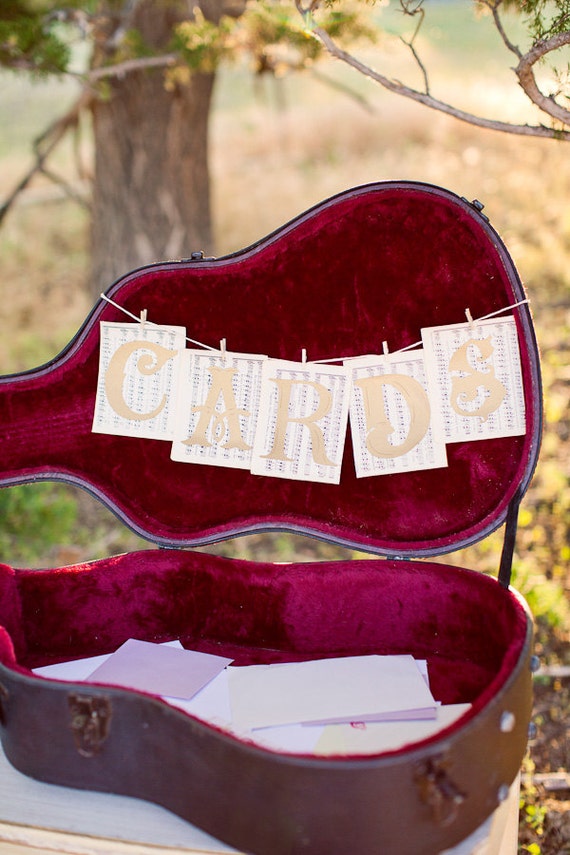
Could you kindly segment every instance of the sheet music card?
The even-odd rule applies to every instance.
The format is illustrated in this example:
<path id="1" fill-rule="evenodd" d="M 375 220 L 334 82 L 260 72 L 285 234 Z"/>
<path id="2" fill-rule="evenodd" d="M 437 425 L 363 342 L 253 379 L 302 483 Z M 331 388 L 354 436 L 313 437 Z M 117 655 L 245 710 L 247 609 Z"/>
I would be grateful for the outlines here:
<path id="1" fill-rule="evenodd" d="M 180 326 L 160 326 L 148 323 L 122 323 L 100 322 L 100 347 L 99 372 L 92 432 L 155 439 L 172 440 L 174 434 L 175 404 L 179 351 L 185 347 L 186 329 Z"/>
<path id="2" fill-rule="evenodd" d="M 517 332 L 513 315 L 505 317 L 423 329 L 422 338 L 426 355 L 426 363 L 431 404 L 442 412 L 446 442 L 454 442 L 520 435 L 526 432 L 524 395 Z"/>
<path id="3" fill-rule="evenodd" d="M 171 457 L 175 461 L 250 469 L 253 445 L 260 404 L 262 366 L 267 357 L 260 355 L 186 349 L 181 355 L 178 392 L 178 414 Z"/>
<path id="4" fill-rule="evenodd" d="M 350 375 L 346 367 L 311 363 L 302 363 L 269 359 L 263 366 L 261 405 L 254 446 L 251 470 L 253 474 L 334 484 L 339 484 L 348 416 L 350 393 Z"/>
<path id="5" fill-rule="evenodd" d="M 352 375 L 352 390 L 350 417 L 356 475 L 359 478 L 413 470 L 447 467 L 447 457 L 440 411 L 432 407 L 429 399 L 423 351 L 411 351 L 383 355 L 362 357 L 345 361 Z"/>

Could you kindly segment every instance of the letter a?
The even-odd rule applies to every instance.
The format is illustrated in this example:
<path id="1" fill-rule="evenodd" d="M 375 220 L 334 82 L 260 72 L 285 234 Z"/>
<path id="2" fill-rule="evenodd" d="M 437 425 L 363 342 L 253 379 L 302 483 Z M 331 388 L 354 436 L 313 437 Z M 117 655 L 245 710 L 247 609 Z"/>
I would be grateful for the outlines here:
<path id="1" fill-rule="evenodd" d="M 238 369 L 233 368 L 223 368 L 219 366 L 212 366 L 207 369 L 212 377 L 212 382 L 204 404 L 192 408 L 192 413 L 201 413 L 193 435 L 182 442 L 187 446 L 195 445 L 208 446 L 212 445 L 207 435 L 210 426 L 213 422 L 212 430 L 210 435 L 215 443 L 220 443 L 226 433 L 227 427 L 228 439 L 220 448 L 248 450 L 252 447 L 242 439 L 239 416 L 250 417 L 250 411 L 238 408 L 233 389 L 232 380 Z M 226 406 L 221 412 L 216 409 L 220 396 Z"/>

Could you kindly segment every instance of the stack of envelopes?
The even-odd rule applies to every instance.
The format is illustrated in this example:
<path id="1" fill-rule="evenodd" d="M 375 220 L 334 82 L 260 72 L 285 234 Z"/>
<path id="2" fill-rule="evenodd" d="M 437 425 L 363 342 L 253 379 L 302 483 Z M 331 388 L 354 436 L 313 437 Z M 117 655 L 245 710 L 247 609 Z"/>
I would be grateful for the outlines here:
<path id="1" fill-rule="evenodd" d="M 188 713 L 274 750 L 306 753 L 374 753 L 395 749 L 447 726 L 469 708 L 465 703 L 442 707 L 430 692 L 427 663 L 410 655 L 373 655 L 320 659 L 298 662 L 231 667 L 231 659 L 184 649 L 178 641 L 160 645 L 129 638 L 115 653 L 36 669 L 36 674 L 57 679 L 109 684 L 157 695 Z"/>

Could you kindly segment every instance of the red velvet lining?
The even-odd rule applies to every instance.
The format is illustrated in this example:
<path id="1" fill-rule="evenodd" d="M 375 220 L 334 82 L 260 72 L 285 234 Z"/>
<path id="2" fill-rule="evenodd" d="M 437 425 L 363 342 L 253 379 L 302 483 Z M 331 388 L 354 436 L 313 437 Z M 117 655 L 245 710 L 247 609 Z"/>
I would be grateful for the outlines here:
<path id="1" fill-rule="evenodd" d="M 169 442 L 91 434 L 98 365 L 99 320 L 128 321 L 119 311 L 102 301 L 70 347 L 50 365 L 15 378 L 0 378 L 0 444 L 2 448 L 1 483 L 44 477 L 64 477 L 85 486 L 110 504 L 133 528 L 163 544 L 195 544 L 265 527 L 304 531 L 388 554 L 443 552 L 486 535 L 503 521 L 514 492 L 526 487 L 534 466 L 540 422 L 539 383 L 536 351 L 527 308 L 514 309 L 519 330 L 527 410 L 527 436 L 448 445 L 448 468 L 361 479 L 355 479 L 350 436 L 346 444 L 341 483 L 339 487 L 256 476 L 244 471 L 171 462 Z M 467 306 L 475 318 L 509 306 L 524 297 L 514 268 L 497 236 L 474 209 L 451 194 L 422 184 L 388 183 L 359 188 L 329 200 L 249 250 L 214 262 L 160 264 L 131 273 L 109 290 L 110 297 L 135 315 L 145 308 L 152 322 L 186 325 L 190 337 L 215 345 L 225 337 L 228 349 L 298 359 L 304 347 L 310 360 L 380 351 L 384 340 L 392 351 L 419 341 L 422 326 L 462 322 Z"/>
<path id="2" fill-rule="evenodd" d="M 186 647 L 233 656 L 237 665 L 369 653 L 410 653 L 429 660 L 432 686 L 437 699 L 445 703 L 475 701 L 478 708 L 509 676 L 524 644 L 527 628 L 526 612 L 515 595 L 499 586 L 496 581 L 471 571 L 432 563 L 377 560 L 276 565 L 225 559 L 206 554 L 169 550 L 151 550 L 111 558 L 85 565 L 40 572 L 3 568 L 0 577 L 0 623 L 10 628 L 19 664 L 24 668 L 111 651 L 129 637 L 160 642 L 179 637 Z M 0 657 L 7 665 L 15 665 L 7 635 L 0 642 Z"/>

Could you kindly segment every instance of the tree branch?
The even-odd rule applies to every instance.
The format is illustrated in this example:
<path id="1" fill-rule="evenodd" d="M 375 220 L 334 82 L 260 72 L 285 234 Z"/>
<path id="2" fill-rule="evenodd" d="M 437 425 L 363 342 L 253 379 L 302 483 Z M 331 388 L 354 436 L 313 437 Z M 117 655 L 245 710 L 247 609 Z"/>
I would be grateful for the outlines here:
<path id="1" fill-rule="evenodd" d="M 416 63 L 424 79 L 424 90 L 426 94 L 430 94 L 429 80 L 427 71 L 414 45 L 416 39 L 425 19 L 425 11 L 423 7 L 423 0 L 419 0 L 418 4 L 412 9 L 410 7 L 411 0 L 400 0 L 400 4 L 404 14 L 411 17 L 419 16 L 417 24 L 412 36 L 408 41 L 404 37 L 400 37 L 402 42 L 409 48 Z"/>
<path id="2" fill-rule="evenodd" d="M 505 46 L 520 59 L 522 57 L 522 53 L 520 49 L 510 41 L 504 28 L 499 12 L 499 8 L 502 3 L 502 0 L 480 0 L 491 12 L 494 20 L 495 26 Z"/>
<path id="3" fill-rule="evenodd" d="M 429 80 L 428 76 L 427 71 L 420 57 L 413 44 L 413 40 L 407 41 L 402 37 L 401 40 L 410 50 L 415 61 L 419 68 L 424 80 L 424 90 L 425 94 L 429 95 L 430 93 Z"/>
<path id="4" fill-rule="evenodd" d="M 341 92 L 353 100 L 369 113 L 375 112 L 373 108 L 366 98 L 347 85 L 333 79 L 324 74 L 313 67 L 310 71 L 312 77 L 333 89 Z"/>
<path id="5" fill-rule="evenodd" d="M 37 159 L 33 165 L 18 183 L 0 207 L 0 225 L 8 212 L 19 196 L 27 187 L 35 175 L 39 172 L 54 180 L 53 175 L 46 169 L 46 162 L 48 158 L 70 129 L 77 127 L 81 112 L 91 103 L 92 95 L 85 89 L 69 110 L 49 126 L 34 142 L 34 151 Z M 57 180 L 61 185 L 61 180 Z"/>
<path id="6" fill-rule="evenodd" d="M 90 70 L 86 76 L 88 82 L 92 83 L 105 78 L 114 77 L 121 77 L 131 72 L 151 68 L 173 66 L 178 60 L 177 54 L 171 53 L 158 56 L 142 57 L 130 59 L 125 61 L 107 66 L 101 66 Z"/>
<path id="7" fill-rule="evenodd" d="M 515 70 L 516 75 L 523 90 L 530 100 L 534 103 L 544 112 L 564 124 L 570 125 L 570 111 L 558 104 L 553 96 L 545 96 L 538 86 L 533 71 L 534 64 L 548 53 L 570 43 L 570 30 L 554 35 L 547 39 L 542 39 L 535 43 L 532 47 L 520 60 Z"/>
<path id="8" fill-rule="evenodd" d="M 560 130 L 542 125 L 517 124 L 484 118 L 472 113 L 457 108 L 439 99 L 432 97 L 428 92 L 421 92 L 389 78 L 376 71 L 339 47 L 324 29 L 314 25 L 311 31 L 314 36 L 319 39 L 330 55 L 348 65 L 393 93 L 410 99 L 472 125 L 488 129 L 512 134 L 570 141 L 570 130 Z M 565 124 L 570 124 L 570 116 L 567 111 L 563 111 L 567 117 L 560 120 Z M 556 48 L 550 45 L 540 56 Z M 563 33 L 563 37 L 570 42 L 570 33 Z M 532 65 L 539 58 L 538 54 L 529 65 Z M 558 37 L 548 40 L 549 45 Z M 547 99 L 552 109 L 552 99 Z M 525 68 L 523 63 L 522 72 L 524 78 Z M 568 43 L 565 39 L 562 44 Z M 541 98 L 547 98 L 541 94 Z"/>
<path id="9" fill-rule="evenodd" d="M 88 201 L 68 183 L 65 179 L 43 166 L 38 171 L 56 185 L 61 188 L 65 197 L 67 197 L 87 210 L 90 210 L 90 205 Z"/>

